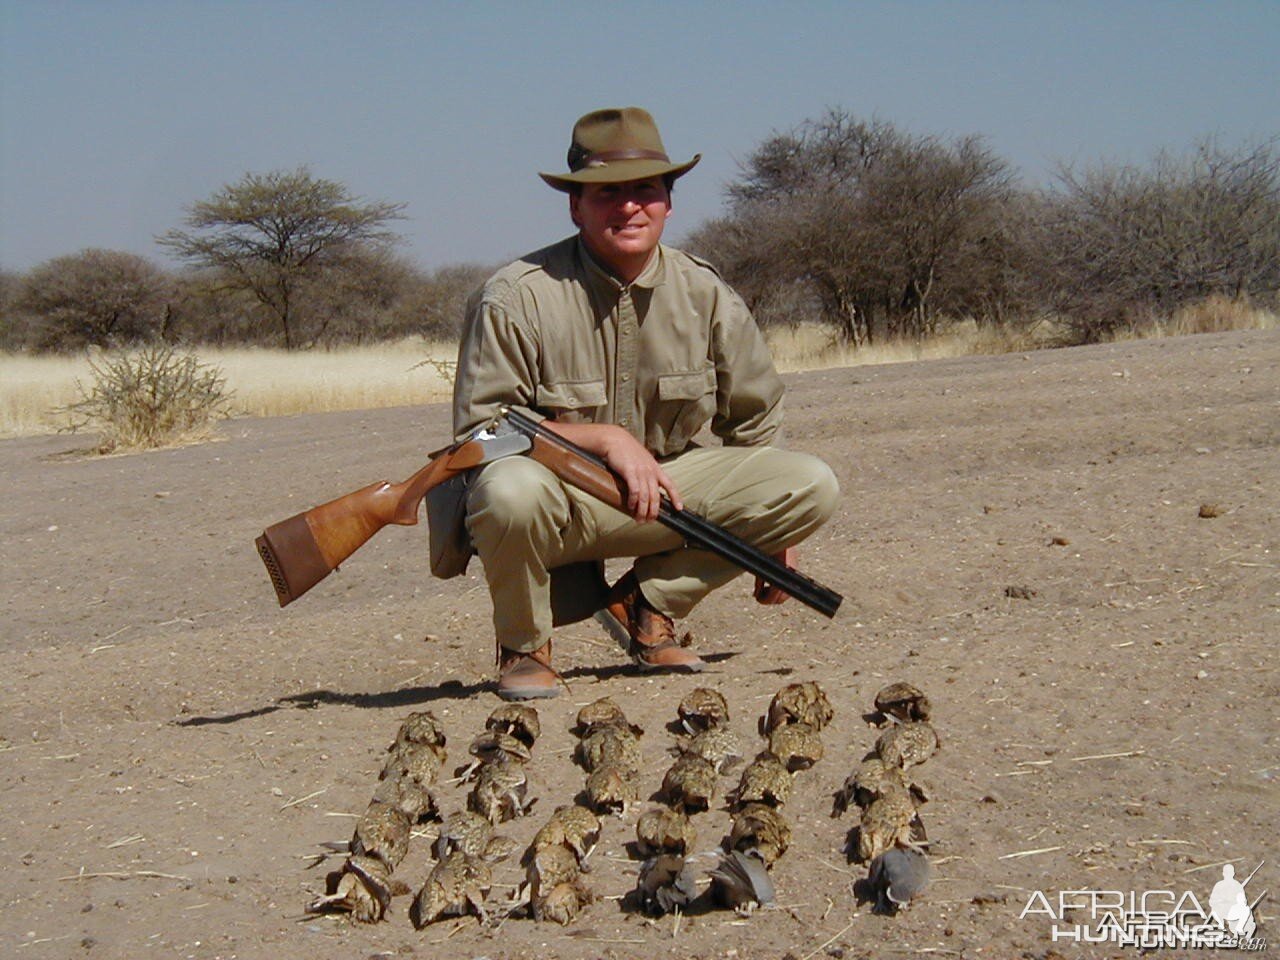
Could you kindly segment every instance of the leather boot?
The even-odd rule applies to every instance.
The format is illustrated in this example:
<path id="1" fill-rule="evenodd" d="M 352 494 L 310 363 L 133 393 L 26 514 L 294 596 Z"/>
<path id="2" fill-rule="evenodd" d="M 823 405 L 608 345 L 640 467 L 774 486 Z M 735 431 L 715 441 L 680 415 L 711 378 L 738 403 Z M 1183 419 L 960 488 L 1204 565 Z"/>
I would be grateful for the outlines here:
<path id="1" fill-rule="evenodd" d="M 688 672 L 700 672 L 706 664 L 696 654 L 680 645 L 676 639 L 674 623 L 670 618 L 653 608 L 645 599 L 633 572 L 628 572 L 610 591 L 605 608 L 626 630 L 629 641 L 625 651 L 642 670 L 658 670 Z"/>
<path id="2" fill-rule="evenodd" d="M 559 695 L 560 676 L 551 668 L 551 643 L 549 641 L 541 647 L 527 653 L 508 649 L 498 646 L 498 657 L 499 675 L 497 694 L 502 700 L 513 701 L 547 698 L 553 698 Z"/>

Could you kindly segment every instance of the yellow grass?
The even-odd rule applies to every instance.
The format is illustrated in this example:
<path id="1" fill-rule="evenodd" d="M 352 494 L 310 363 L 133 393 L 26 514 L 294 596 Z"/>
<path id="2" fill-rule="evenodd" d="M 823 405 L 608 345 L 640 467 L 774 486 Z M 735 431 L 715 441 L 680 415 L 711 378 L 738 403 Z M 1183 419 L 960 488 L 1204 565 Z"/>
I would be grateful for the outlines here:
<path id="1" fill-rule="evenodd" d="M 286 353 L 278 350 L 197 348 L 199 360 L 221 368 L 234 395 L 230 406 L 237 415 L 268 416 L 407 405 L 448 400 L 451 390 L 450 365 L 456 354 L 456 344 L 411 340 L 334 350 Z M 1021 335 L 981 329 L 971 323 L 956 323 L 929 340 L 879 343 L 856 351 L 835 343 L 829 328 L 814 324 L 772 329 L 766 334 L 779 369 L 785 372 L 871 364 L 880 364 L 1036 349 L 1053 343 L 1059 331 L 1046 324 Z M 0 353 L 0 438 L 52 433 L 67 423 L 55 410 L 80 398 L 75 380 L 87 381 L 89 370 L 87 357 L 39 357 Z M 1277 315 L 1229 300 L 1210 300 L 1179 312 L 1166 322 L 1128 334 L 1135 337 L 1255 329 L 1276 329 Z"/>
<path id="2" fill-rule="evenodd" d="M 432 359 L 450 364 L 456 355 L 456 344 L 404 341 L 330 351 L 286 352 L 276 350 L 196 348 L 199 361 L 221 368 L 232 396 L 230 407 L 236 415 L 265 416 L 409 405 L 449 399 L 452 382 L 435 365 L 418 365 Z M 80 398 L 76 381 L 87 383 L 90 375 L 88 357 L 32 356 L 0 353 L 0 438 L 52 433 L 66 425 L 67 418 L 55 410 Z"/>

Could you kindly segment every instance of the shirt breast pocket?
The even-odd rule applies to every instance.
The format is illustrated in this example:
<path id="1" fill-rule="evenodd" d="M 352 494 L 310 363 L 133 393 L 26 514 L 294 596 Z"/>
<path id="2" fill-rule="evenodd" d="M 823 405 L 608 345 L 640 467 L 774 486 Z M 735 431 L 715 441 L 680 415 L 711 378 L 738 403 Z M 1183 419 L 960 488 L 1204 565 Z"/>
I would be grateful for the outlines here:
<path id="1" fill-rule="evenodd" d="M 566 381 L 537 385 L 535 403 L 541 411 L 561 422 L 595 422 L 599 416 L 599 410 L 608 404 L 604 380 Z"/>
<path id="2" fill-rule="evenodd" d="M 672 453 L 682 451 L 697 433 L 710 421 L 716 410 L 716 379 L 714 367 L 708 367 L 700 370 L 668 373 L 658 376 L 658 421 L 666 438 L 667 451 Z"/>

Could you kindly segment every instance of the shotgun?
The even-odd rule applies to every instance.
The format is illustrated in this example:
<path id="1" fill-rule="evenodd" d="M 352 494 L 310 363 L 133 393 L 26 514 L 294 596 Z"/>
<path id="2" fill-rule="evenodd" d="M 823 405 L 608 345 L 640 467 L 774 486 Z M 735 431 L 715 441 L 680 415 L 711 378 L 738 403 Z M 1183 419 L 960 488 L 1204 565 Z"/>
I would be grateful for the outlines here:
<path id="1" fill-rule="evenodd" d="M 308 591 L 388 523 L 416 525 L 421 502 L 431 488 L 457 474 L 507 456 L 525 454 L 544 465 L 564 481 L 625 513 L 625 486 L 600 458 L 568 441 L 516 409 L 503 406 L 499 415 L 464 441 L 435 453 L 427 465 L 401 484 L 377 483 L 268 527 L 256 542 L 282 607 Z M 844 598 L 691 510 L 676 510 L 663 501 L 657 520 L 682 535 L 687 543 L 706 549 L 758 576 L 826 616 L 833 617 Z"/>

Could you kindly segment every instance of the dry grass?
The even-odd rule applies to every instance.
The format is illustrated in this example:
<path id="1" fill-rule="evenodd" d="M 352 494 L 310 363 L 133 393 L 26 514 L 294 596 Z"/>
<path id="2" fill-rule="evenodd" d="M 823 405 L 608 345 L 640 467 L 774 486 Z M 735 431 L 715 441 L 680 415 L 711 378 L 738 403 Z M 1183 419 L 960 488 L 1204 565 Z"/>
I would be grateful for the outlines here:
<path id="1" fill-rule="evenodd" d="M 1164 337 L 1246 330 L 1271 330 L 1280 328 L 1280 317 L 1268 310 L 1252 306 L 1248 301 L 1213 295 L 1193 305 L 1181 308 L 1166 320 L 1157 320 L 1147 325 L 1117 333 L 1113 339 L 1119 340 L 1160 338 Z"/>
<path id="2" fill-rule="evenodd" d="M 1043 348 L 1052 343 L 1058 335 L 1057 329 L 1044 323 L 1023 332 L 985 328 L 968 321 L 952 324 L 943 332 L 925 341 L 899 340 L 881 342 L 859 349 L 840 344 L 833 336 L 830 328 L 812 323 L 803 323 L 794 327 L 774 328 L 767 332 L 767 339 L 779 369 L 784 372 L 862 365 L 874 365 L 975 355 L 988 355 Z"/>
<path id="3" fill-rule="evenodd" d="M 408 405 L 447 400 L 452 392 L 448 366 L 456 354 L 456 344 L 410 340 L 330 351 L 285 353 L 277 350 L 243 349 L 198 349 L 199 360 L 222 369 L 233 397 L 232 410 L 237 415 L 267 416 Z M 880 343 L 857 351 L 834 342 L 829 329 L 813 323 L 770 330 L 767 335 L 778 366 L 783 372 L 1031 350 L 1061 342 L 1061 331 L 1047 322 L 1019 332 L 996 331 L 958 322 L 931 340 Z M 31 356 L 0 353 L 0 438 L 51 433 L 66 425 L 66 416 L 54 413 L 79 399 L 76 381 L 88 382 L 89 358 Z M 1136 338 L 1280 327 L 1276 314 L 1234 301 L 1212 298 L 1179 312 L 1165 322 L 1126 335 Z"/>
<path id="4" fill-rule="evenodd" d="M 330 351 L 284 353 L 276 350 L 198 348 L 200 361 L 218 367 L 225 376 L 227 389 L 233 396 L 231 407 L 235 415 L 266 416 L 418 404 L 449 399 L 452 385 L 440 368 L 422 363 L 424 359 L 451 360 L 456 354 L 456 344 L 407 341 Z M 90 357 L 33 356 L 0 353 L 0 438 L 52 433 L 67 426 L 67 415 L 57 412 L 81 398 L 76 381 L 87 384 L 91 378 Z"/>

